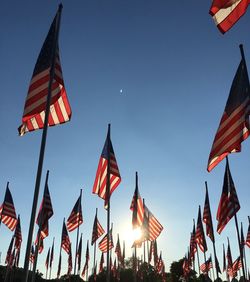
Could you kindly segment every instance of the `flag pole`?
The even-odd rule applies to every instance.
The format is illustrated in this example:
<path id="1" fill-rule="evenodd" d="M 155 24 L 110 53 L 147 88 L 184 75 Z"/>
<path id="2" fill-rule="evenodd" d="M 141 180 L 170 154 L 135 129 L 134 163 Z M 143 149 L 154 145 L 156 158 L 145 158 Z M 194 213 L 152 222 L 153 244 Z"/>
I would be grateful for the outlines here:
<path id="1" fill-rule="evenodd" d="M 212 269 L 213 279 L 215 282 L 215 277 L 214 268 L 212 265 Z M 212 254 L 210 252 L 211 261 L 212 263 Z M 215 265 L 216 265 L 216 264 L 215 263 Z M 216 268 L 216 267 L 215 266 L 215 268 Z M 217 278 L 218 280 L 218 277 Z"/>
<path id="2" fill-rule="evenodd" d="M 95 269 L 96 253 L 96 241 L 95 239 L 94 246 L 94 257 L 93 270 L 93 274 Z M 97 218 L 98 208 L 96 208 L 96 213 L 95 218 Z"/>
<path id="3" fill-rule="evenodd" d="M 60 23 L 62 8 L 63 8 L 62 4 L 59 4 L 56 23 L 55 34 L 53 45 L 52 56 L 52 62 L 50 72 L 50 77 L 48 87 L 48 92 L 46 104 L 46 109 L 45 113 L 44 124 L 41 143 L 37 172 L 34 192 L 32 209 L 29 228 L 26 250 L 24 265 L 24 282 L 28 282 L 28 277 L 29 259 L 32 241 L 34 227 L 36 210 L 37 208 L 37 204 L 39 193 L 41 179 L 43 164 L 45 150 L 47 135 L 48 124 L 48 120 L 50 109 L 50 102 L 51 98 L 52 86 L 55 70 L 55 61 L 59 32 Z"/>
<path id="4" fill-rule="evenodd" d="M 81 204 L 82 193 L 82 189 L 80 189 L 80 199 L 78 207 L 78 221 L 77 232 L 76 247 L 75 258 L 74 271 L 74 275 L 76 275 L 76 271 L 77 257 L 78 244 L 79 238 L 79 229 L 80 215 L 79 217 Z"/>
<path id="5" fill-rule="evenodd" d="M 109 247 L 109 243 L 110 237 L 109 239 L 110 233 L 109 235 L 110 223 L 110 126 L 111 128 L 110 124 L 108 124 L 107 145 L 107 152 L 108 150 L 107 159 L 107 169 L 106 188 L 106 198 L 105 200 L 108 206 L 107 207 L 107 235 L 108 233 L 107 240 L 107 247 L 108 245 L 107 252 L 107 268 L 106 281 L 109 282 L 110 282 L 110 262 L 109 260 L 110 256 Z"/>

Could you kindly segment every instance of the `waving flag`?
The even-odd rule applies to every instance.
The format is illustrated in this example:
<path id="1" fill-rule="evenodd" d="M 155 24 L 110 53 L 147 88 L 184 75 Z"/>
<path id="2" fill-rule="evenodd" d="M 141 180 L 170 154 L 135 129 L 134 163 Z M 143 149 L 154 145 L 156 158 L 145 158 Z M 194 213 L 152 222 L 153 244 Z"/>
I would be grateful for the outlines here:
<path id="1" fill-rule="evenodd" d="M 220 234 L 232 217 L 237 213 L 240 208 L 240 206 L 237 195 L 232 177 L 230 171 L 228 159 L 226 161 L 226 166 L 225 170 L 223 187 L 221 196 L 217 212 L 217 216 L 216 216 L 218 223 L 217 228 L 217 232 Z"/>
<path id="2" fill-rule="evenodd" d="M 104 146 L 99 162 L 93 188 L 92 191 L 93 194 L 97 194 L 100 198 L 104 199 L 105 203 L 104 205 L 106 209 L 108 206 L 108 202 L 112 194 L 117 187 L 120 183 L 121 181 L 121 177 L 119 171 L 111 140 L 110 137 L 110 125 L 109 127 L 107 137 Z M 109 177 L 109 192 L 108 194 L 107 187 L 107 181 Z M 110 171 L 108 173 L 108 166 Z"/>
<path id="3" fill-rule="evenodd" d="M 200 270 L 204 273 L 208 273 L 211 268 L 213 267 L 211 257 L 206 261 L 205 260 L 205 264 L 204 262 L 200 267 Z"/>
<path id="4" fill-rule="evenodd" d="M 77 201 L 74 206 L 72 211 L 67 221 L 67 227 L 69 232 L 73 231 L 74 230 L 83 223 L 82 211 L 81 202 L 81 195 L 80 195 Z"/>
<path id="5" fill-rule="evenodd" d="M 213 19 L 217 27 L 223 34 L 229 30 L 245 13 L 247 9 L 249 2 L 248 0 L 213 0 L 212 5 L 209 12 Z"/>
<path id="6" fill-rule="evenodd" d="M 103 228 L 99 222 L 97 217 L 97 213 L 96 213 L 93 226 L 92 238 L 91 245 L 93 245 L 99 237 L 101 237 L 105 232 Z"/>
<path id="7" fill-rule="evenodd" d="M 242 268 L 242 264 L 240 256 L 233 262 L 231 269 L 230 267 L 228 270 L 228 275 L 231 277 L 236 277 L 237 275 L 237 271 L 241 270 L 239 269 Z"/>
<path id="8" fill-rule="evenodd" d="M 14 235 L 15 239 L 15 248 L 19 250 L 20 250 L 22 241 L 21 225 L 20 222 L 20 217 L 18 214 L 18 218 L 16 226 Z"/>
<path id="9" fill-rule="evenodd" d="M 207 236 L 211 239 L 212 242 L 214 242 L 214 235 L 212 219 L 210 207 L 208 191 L 207 186 L 207 182 L 206 185 L 206 192 L 204 208 L 203 213 L 203 221 L 206 225 L 206 232 Z"/>
<path id="10" fill-rule="evenodd" d="M 221 119 L 220 124 L 214 139 L 208 162 L 207 170 L 210 171 L 221 161 L 230 153 L 237 152 L 241 152 L 241 143 L 250 135 L 249 120 L 250 93 L 249 95 L 250 88 L 246 64 L 245 65 L 245 60 L 242 59 L 240 63 L 235 76 L 231 87 L 230 92 L 223 115 Z"/>
<path id="11" fill-rule="evenodd" d="M 195 256 L 196 251 L 197 253 L 197 245 L 195 237 L 196 232 L 195 229 L 195 222 L 193 222 L 193 231 L 191 232 L 190 243 L 190 257 L 194 262 Z"/>
<path id="12" fill-rule="evenodd" d="M 153 214 L 150 211 L 146 206 L 145 204 L 144 206 L 144 211 L 148 219 L 148 228 L 149 226 L 148 234 L 148 238 L 150 241 L 154 241 L 161 233 L 163 229 L 163 227 Z"/>
<path id="13" fill-rule="evenodd" d="M 60 60 L 59 53 L 58 43 L 57 43 L 55 59 L 53 57 L 54 48 L 53 44 L 56 37 L 56 30 L 57 14 L 53 21 L 48 34 L 44 42 L 35 66 L 29 87 L 25 103 L 22 120 L 22 124 L 18 130 L 21 136 L 28 132 L 43 128 L 44 122 L 47 98 L 50 78 L 52 78 L 50 108 L 48 123 L 49 126 L 52 126 L 64 123 L 70 120 L 71 114 L 71 110 L 64 85 Z"/>
<path id="14" fill-rule="evenodd" d="M 112 233 L 112 228 L 103 238 L 99 243 L 99 246 L 98 244 L 100 251 L 101 249 L 101 252 L 105 253 L 109 250 L 110 250 L 114 247 Z M 109 235 L 109 239 L 108 237 Z"/>
<path id="15" fill-rule="evenodd" d="M 61 246 L 65 251 L 68 255 L 70 253 L 71 249 L 71 244 L 69 236 L 66 228 L 65 221 L 63 222 L 62 235 L 61 242 Z"/>
<path id="16" fill-rule="evenodd" d="M 39 226 L 41 230 L 41 236 L 43 239 L 47 237 L 49 233 L 49 229 L 48 224 L 49 219 L 53 216 L 53 209 L 50 195 L 48 185 L 48 177 L 49 171 L 47 171 L 46 179 L 45 183 L 43 199 L 41 204 L 39 212 L 37 218 L 36 222 Z"/>
<path id="17" fill-rule="evenodd" d="M 4 223 L 12 232 L 15 228 L 17 223 L 17 219 L 14 204 L 13 199 L 11 193 L 9 189 L 9 181 L 7 184 L 4 201 L 0 208 L 0 218 L 2 223 Z"/>
<path id="18" fill-rule="evenodd" d="M 133 229 L 134 229 L 141 226 L 143 222 L 143 216 L 144 212 L 143 203 L 142 199 L 139 193 L 138 184 L 138 174 L 136 171 L 136 185 L 133 197 L 130 208 L 133 212 L 132 219 L 132 223 Z"/>
<path id="19" fill-rule="evenodd" d="M 207 250 L 207 246 L 205 237 L 202 223 L 201 216 L 201 209 L 199 205 L 199 207 L 198 216 L 196 230 L 195 239 L 197 244 L 202 252 L 205 253 Z"/>

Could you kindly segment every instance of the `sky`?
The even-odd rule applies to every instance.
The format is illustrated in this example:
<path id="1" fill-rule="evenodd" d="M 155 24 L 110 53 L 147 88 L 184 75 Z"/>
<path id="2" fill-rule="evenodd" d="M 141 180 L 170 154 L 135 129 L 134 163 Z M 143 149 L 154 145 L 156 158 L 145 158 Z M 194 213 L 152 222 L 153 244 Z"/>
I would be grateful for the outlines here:
<path id="1" fill-rule="evenodd" d="M 157 241 L 168 271 L 172 262 L 183 257 L 187 251 L 193 222 L 197 217 L 199 204 L 203 209 L 205 194 L 205 181 L 208 182 L 211 208 L 215 227 L 217 223 L 215 217 L 221 193 L 225 166 L 225 160 L 209 173 L 205 169 L 214 137 L 227 100 L 231 84 L 240 60 L 239 44 L 243 43 L 247 65 L 250 60 L 250 13 L 246 13 L 234 27 L 223 36 L 218 30 L 208 12 L 212 1 L 206 1 L 122 0 L 62 1 L 63 7 L 59 40 L 60 55 L 65 85 L 72 112 L 72 118 L 69 123 L 49 128 L 38 204 L 41 203 L 46 172 L 50 171 L 49 186 L 54 212 L 50 222 L 50 236 L 44 240 L 44 252 L 38 257 L 38 269 L 44 273 L 47 252 L 55 236 L 55 256 L 52 277 L 56 275 L 63 218 L 68 217 L 82 189 L 83 193 L 82 201 L 84 222 L 80 228 L 83 238 L 83 253 L 85 254 L 87 240 L 91 239 L 92 228 L 96 207 L 100 222 L 106 228 L 106 213 L 103 207 L 103 200 L 91 193 L 99 159 L 106 136 L 108 124 L 111 123 L 111 137 L 122 180 L 111 199 L 111 218 L 115 243 L 119 232 L 121 241 L 126 240 L 126 257 L 131 256 L 131 227 L 132 214 L 129 209 L 135 186 L 135 171 L 139 176 L 139 190 L 148 207 L 165 228 Z M 30 1 L 24 3 L 19 1 L 5 1 L 1 3 L 0 16 L 0 59 L 1 63 L 0 146 L 0 202 L 3 201 L 7 180 L 11 191 L 17 213 L 20 214 L 23 239 L 20 265 L 23 266 L 35 183 L 42 131 L 31 132 L 19 138 L 17 129 L 21 122 L 25 98 L 36 60 L 60 2 L 44 0 Z M 249 191 L 250 139 L 242 143 L 242 152 L 229 157 L 231 171 L 241 206 L 238 216 L 239 222 L 243 222 L 246 234 L 248 223 L 250 189 Z M 233 259 L 238 257 L 235 226 L 232 219 L 220 235 L 216 234 L 216 243 L 219 260 L 222 265 L 222 245 L 230 237 Z M 2 224 L 0 230 L 1 265 L 3 264 L 12 233 Z M 67 272 L 67 255 L 63 253 L 62 275 Z M 76 231 L 69 234 L 74 246 L 76 239 Z M 207 237 L 209 255 L 212 251 L 212 244 Z M 92 265 L 93 251 L 91 247 L 90 252 Z M 248 262 L 250 256 L 247 250 Z M 99 263 L 100 252 L 97 257 Z"/>

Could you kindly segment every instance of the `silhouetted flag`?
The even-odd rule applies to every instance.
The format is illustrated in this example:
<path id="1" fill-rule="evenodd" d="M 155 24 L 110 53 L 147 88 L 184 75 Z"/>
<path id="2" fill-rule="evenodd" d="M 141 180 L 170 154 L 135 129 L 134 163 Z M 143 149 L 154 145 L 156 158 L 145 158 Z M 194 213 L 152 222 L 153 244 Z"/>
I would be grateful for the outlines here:
<path id="1" fill-rule="evenodd" d="M 241 248 L 243 251 L 245 243 L 243 228 L 243 225 L 241 222 L 241 231 L 240 242 Z"/>
<path id="2" fill-rule="evenodd" d="M 0 218 L 2 223 L 4 223 L 12 232 L 15 228 L 17 223 L 17 219 L 14 204 L 13 199 L 10 191 L 8 186 L 9 184 L 8 182 L 7 184 L 4 201 L 0 208 Z"/>
<path id="3" fill-rule="evenodd" d="M 154 266 L 156 266 L 158 261 L 158 253 L 157 242 L 158 241 L 154 240 L 154 245 L 153 249 L 154 255 Z"/>
<path id="4" fill-rule="evenodd" d="M 212 242 L 214 242 L 214 235 L 212 219 L 210 207 L 208 191 L 207 186 L 206 188 L 206 192 L 204 208 L 203 213 L 203 221 L 206 225 L 206 232 L 207 236 L 211 239 Z"/>
<path id="5" fill-rule="evenodd" d="M 87 241 L 86 256 L 85 254 L 86 261 L 87 263 L 90 259 L 89 250 L 89 241 Z"/>
<path id="6" fill-rule="evenodd" d="M 227 267 L 226 269 L 226 262 L 225 249 L 224 244 L 223 243 L 223 272 L 226 271 Z"/>
<path id="7" fill-rule="evenodd" d="M 77 251 L 77 255 L 78 267 L 78 272 L 80 271 L 81 265 L 82 248 L 82 233 L 81 235 Z"/>
<path id="8" fill-rule="evenodd" d="M 39 254 L 42 253 L 42 252 L 44 248 L 43 239 L 42 235 L 40 235 L 40 241 L 38 249 Z M 35 242 L 35 245 L 39 244 L 38 243 L 38 232 L 37 234 Z"/>
<path id="9" fill-rule="evenodd" d="M 155 240 L 160 234 L 162 232 L 163 228 L 163 227 L 160 223 L 150 211 L 146 206 L 147 205 L 144 205 L 144 209 L 146 214 L 147 214 L 148 221 L 148 225 L 149 229 L 148 232 L 148 239 L 151 241 Z"/>
<path id="10" fill-rule="evenodd" d="M 193 222 L 193 230 L 191 234 L 190 241 L 190 257 L 193 261 L 195 258 L 195 254 L 197 251 L 197 245 L 195 237 L 196 232 L 195 231 L 195 222 Z"/>
<path id="11" fill-rule="evenodd" d="M 49 264 L 50 254 L 50 248 L 49 248 L 46 259 L 45 266 L 48 271 Z"/>
<path id="12" fill-rule="evenodd" d="M 79 197 L 73 208 L 73 209 L 67 221 L 67 227 L 69 232 L 73 231 L 74 230 L 83 223 L 82 211 L 81 202 L 81 196 L 79 196 Z"/>
<path id="13" fill-rule="evenodd" d="M 49 234 L 48 222 L 49 220 L 53 215 L 53 209 L 50 195 L 47 180 L 48 180 L 46 177 L 46 181 L 44 191 L 43 199 L 41 204 L 40 207 L 36 222 L 40 227 L 41 231 L 41 236 L 43 239 L 47 237 Z"/>
<path id="14" fill-rule="evenodd" d="M 105 200 L 105 205 L 104 203 L 105 208 L 107 208 L 109 199 L 108 200 L 107 185 L 107 173 L 108 161 L 110 158 L 110 185 L 109 198 L 120 183 L 121 181 L 121 177 L 119 171 L 111 140 L 110 137 L 110 130 L 108 130 L 107 138 L 106 139 L 102 153 L 100 158 L 94 183 L 92 191 L 92 193 L 96 194 L 101 198 Z"/>
<path id="15" fill-rule="evenodd" d="M 49 81 L 52 74 L 53 64 L 55 63 L 55 70 L 51 90 L 50 112 L 49 114 L 48 125 L 52 126 L 69 121 L 71 116 L 71 109 L 68 100 L 64 85 L 60 60 L 58 44 L 57 42 L 55 61 L 53 62 L 53 45 L 56 34 L 56 26 L 57 14 L 51 26 L 48 34 L 44 42 L 35 66 L 25 102 L 24 111 L 22 119 L 22 124 L 18 129 L 19 133 L 21 136 L 30 131 L 31 131 L 43 128 L 45 115 L 47 97 L 48 93 Z"/>
<path id="16" fill-rule="evenodd" d="M 118 260 L 118 262 L 122 262 L 122 256 L 120 244 L 119 235 L 118 233 L 117 244 L 116 242 L 115 252 L 117 256 Z"/>
<path id="17" fill-rule="evenodd" d="M 101 252 L 105 253 L 109 250 L 107 249 L 111 250 L 114 246 L 113 243 L 112 232 L 112 228 L 102 239 L 99 243 L 99 246 L 98 244 L 100 251 L 101 249 Z M 108 237 L 109 235 L 109 239 L 108 241 Z M 109 240 L 109 244 L 108 246 L 108 242 Z"/>
<path id="18" fill-rule="evenodd" d="M 236 277 L 237 275 L 237 271 L 239 271 L 242 266 L 242 264 L 240 256 L 233 262 L 231 269 L 230 267 L 228 270 L 228 275 L 231 277 Z"/>
<path id="19" fill-rule="evenodd" d="M 229 240 L 228 238 L 228 242 L 227 255 L 227 271 L 228 275 L 229 273 L 232 268 L 233 263 L 232 258 L 231 250 Z"/>
<path id="20" fill-rule="evenodd" d="M 132 217 L 132 223 L 133 229 L 134 229 L 141 226 L 143 222 L 143 215 L 144 213 L 143 202 L 139 192 L 138 185 L 138 176 L 136 171 L 136 185 L 130 208 L 133 212 Z"/>
<path id="21" fill-rule="evenodd" d="M 103 272 L 103 271 L 104 267 L 103 269 L 104 261 L 104 257 L 103 252 L 101 255 L 99 267 L 99 273 Z"/>
<path id="22" fill-rule="evenodd" d="M 161 253 L 158 259 L 156 270 L 159 274 L 161 273 L 163 265 L 162 255 Z"/>
<path id="23" fill-rule="evenodd" d="M 70 240 L 66 227 L 65 222 L 63 222 L 62 235 L 61 246 L 65 251 L 68 255 L 70 253 L 71 249 L 71 244 Z"/>
<path id="24" fill-rule="evenodd" d="M 198 216 L 196 230 L 195 239 L 197 244 L 202 252 L 205 253 L 207 250 L 207 246 L 204 233 L 201 217 L 201 209 L 199 205 L 199 207 Z"/>
<path id="25" fill-rule="evenodd" d="M 16 226 L 14 235 L 15 239 L 15 248 L 20 250 L 22 241 L 22 236 L 21 229 L 20 220 L 20 216 L 18 215 L 17 223 Z"/>
<path id="26" fill-rule="evenodd" d="M 240 208 L 240 206 L 235 188 L 234 184 L 229 167 L 228 158 L 226 161 L 226 166 L 225 170 L 223 187 L 221 196 L 217 212 L 217 216 L 216 216 L 218 223 L 217 228 L 217 232 L 220 234 L 226 225 L 230 220 L 237 212 Z"/>
<path id="27" fill-rule="evenodd" d="M 69 246 L 68 261 L 68 270 L 67 274 L 70 275 L 72 270 L 72 255 L 71 246 L 71 242 Z"/>
<path id="28" fill-rule="evenodd" d="M 19 266 L 20 253 L 20 249 L 16 249 L 16 252 L 14 262 L 14 266 L 17 267 Z"/>
<path id="29" fill-rule="evenodd" d="M 240 18 L 242 16 L 243 16 L 247 9 L 249 2 L 248 0 L 213 0 L 212 5 L 209 12 L 212 17 L 217 27 L 223 34 L 229 30 Z"/>
<path id="30" fill-rule="evenodd" d="M 9 245 L 6 256 L 5 263 L 5 264 L 10 265 L 11 265 L 11 260 L 13 245 L 14 241 L 14 237 L 13 235 Z"/>
<path id="31" fill-rule="evenodd" d="M 186 256 L 185 256 L 183 260 L 182 269 L 183 269 L 183 273 L 184 277 L 187 277 L 191 269 L 190 270 L 190 265 Z"/>
<path id="32" fill-rule="evenodd" d="M 248 230 L 245 243 L 250 249 L 250 220 L 249 222 Z"/>
<path id="33" fill-rule="evenodd" d="M 97 217 L 97 213 L 95 216 L 93 227 L 92 238 L 91 245 L 93 245 L 99 237 L 101 237 L 105 232 L 103 228 L 99 222 Z"/>
<path id="34" fill-rule="evenodd" d="M 89 266 L 88 263 L 90 259 L 89 252 L 89 241 L 87 241 L 86 253 L 85 258 L 86 259 L 85 262 L 83 270 L 81 276 L 84 277 L 86 273 L 86 270 L 87 272 Z"/>
<path id="35" fill-rule="evenodd" d="M 221 271 L 218 259 L 217 260 L 217 256 L 215 256 L 215 268 L 217 269 L 218 273 L 221 273 Z"/>
<path id="36" fill-rule="evenodd" d="M 237 152 L 241 152 L 241 142 L 245 140 L 250 134 L 249 127 L 249 105 L 250 101 L 249 90 L 250 89 L 246 65 L 242 59 L 241 61 L 233 81 L 230 92 L 224 112 L 220 122 L 220 124 L 214 139 L 208 162 L 207 170 L 210 171 L 222 160 L 230 153 Z"/>
<path id="37" fill-rule="evenodd" d="M 60 253 L 58 266 L 57 275 L 57 279 L 59 279 L 61 271 L 61 253 Z"/>
<path id="38" fill-rule="evenodd" d="M 52 264 L 54 259 L 54 241 L 53 239 L 52 250 L 51 248 L 50 262 L 50 268 L 52 268 Z"/>
<path id="39" fill-rule="evenodd" d="M 206 261 L 205 260 L 205 264 L 204 262 L 200 267 L 200 270 L 204 273 L 208 273 L 211 268 L 213 267 L 211 257 Z"/>

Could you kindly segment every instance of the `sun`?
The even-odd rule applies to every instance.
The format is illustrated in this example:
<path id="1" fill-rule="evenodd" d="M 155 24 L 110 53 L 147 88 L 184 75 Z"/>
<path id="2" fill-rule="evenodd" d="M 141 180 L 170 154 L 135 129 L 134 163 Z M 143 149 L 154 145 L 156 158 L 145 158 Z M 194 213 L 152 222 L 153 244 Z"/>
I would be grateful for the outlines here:
<path id="1" fill-rule="evenodd" d="M 137 228 L 132 230 L 132 235 L 133 241 L 139 240 L 142 236 L 142 233 L 141 228 Z"/>

